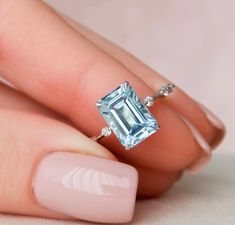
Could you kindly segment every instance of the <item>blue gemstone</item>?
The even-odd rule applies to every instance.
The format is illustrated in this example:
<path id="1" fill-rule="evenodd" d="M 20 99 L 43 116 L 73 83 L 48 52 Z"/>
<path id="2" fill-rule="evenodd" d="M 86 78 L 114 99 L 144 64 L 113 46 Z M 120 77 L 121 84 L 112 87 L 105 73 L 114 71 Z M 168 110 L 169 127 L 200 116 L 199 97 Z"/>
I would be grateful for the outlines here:
<path id="1" fill-rule="evenodd" d="M 100 113 L 108 124 L 123 146 L 128 149 L 133 147 L 141 142 L 159 129 L 159 125 L 153 115 L 149 111 L 147 107 L 143 104 L 141 100 L 137 95 L 133 88 L 130 86 L 128 82 L 125 82 L 110 93 L 101 99 L 96 103 L 98 110 L 99 108 Z"/>

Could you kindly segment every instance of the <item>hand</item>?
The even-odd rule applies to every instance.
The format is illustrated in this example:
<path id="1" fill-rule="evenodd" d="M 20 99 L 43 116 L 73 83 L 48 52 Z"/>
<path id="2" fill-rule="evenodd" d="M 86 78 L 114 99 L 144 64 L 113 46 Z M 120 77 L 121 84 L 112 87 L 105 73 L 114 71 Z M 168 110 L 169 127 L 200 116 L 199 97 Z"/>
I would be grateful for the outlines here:
<path id="1" fill-rule="evenodd" d="M 212 113 L 177 87 L 174 93 L 152 107 L 151 111 L 161 125 L 161 129 L 132 150 L 126 152 L 113 135 L 99 144 L 88 138 L 98 134 L 105 124 L 95 106 L 96 101 L 126 80 L 130 82 L 141 97 L 152 95 L 160 86 L 169 82 L 168 80 L 142 63 L 126 52 L 84 27 L 57 13 L 40 1 L 26 0 L 1 0 L 0 7 L 0 74 L 18 90 L 13 89 L 4 84 L 0 85 L 0 154 L 1 158 L 0 171 L 0 212 L 65 219 L 72 217 L 99 222 L 126 222 L 132 219 L 136 192 L 137 178 L 136 169 L 139 177 L 138 188 L 138 197 L 157 196 L 169 190 L 185 170 L 195 173 L 210 160 L 212 151 L 221 141 L 224 135 L 224 126 Z"/>

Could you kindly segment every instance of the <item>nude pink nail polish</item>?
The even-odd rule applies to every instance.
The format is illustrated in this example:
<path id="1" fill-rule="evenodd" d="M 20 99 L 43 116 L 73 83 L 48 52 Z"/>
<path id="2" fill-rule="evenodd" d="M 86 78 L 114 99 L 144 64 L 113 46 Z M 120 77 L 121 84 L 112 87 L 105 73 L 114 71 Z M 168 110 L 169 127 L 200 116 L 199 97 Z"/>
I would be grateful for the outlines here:
<path id="1" fill-rule="evenodd" d="M 137 171 L 131 166 L 118 162 L 97 157 L 67 152 L 53 152 L 45 157 L 39 164 L 34 180 L 33 189 L 36 199 L 43 207 L 80 219 L 97 222 L 108 223 L 121 223 L 128 222 L 132 219 L 134 210 L 136 195 L 138 179 Z"/>
<path id="2" fill-rule="evenodd" d="M 200 132 L 191 122 L 181 115 L 180 116 L 187 126 L 188 126 L 192 133 L 194 137 L 197 142 L 201 147 L 204 152 L 208 154 L 211 154 L 212 150 L 210 146 L 206 140 Z"/>
<path id="3" fill-rule="evenodd" d="M 199 107 L 202 109 L 206 116 L 209 121 L 210 121 L 212 125 L 219 129 L 224 130 L 225 128 L 225 127 L 222 121 L 213 113 L 207 108 L 205 106 L 198 102 Z"/>
<path id="4" fill-rule="evenodd" d="M 194 164 L 190 165 L 190 166 L 187 170 L 189 174 L 194 175 L 201 171 L 210 161 L 212 156 L 211 154 L 209 155 L 205 155 L 196 161 Z"/>
<path id="5" fill-rule="evenodd" d="M 191 122 L 181 115 L 180 115 L 182 119 L 190 129 L 192 133 L 193 137 L 194 137 L 198 144 L 204 152 L 199 159 L 198 159 L 191 165 L 187 168 L 187 171 L 190 173 L 188 174 L 194 175 L 198 173 L 201 170 L 210 162 L 212 155 L 212 151 L 211 147 L 203 136 L 200 132 Z"/>

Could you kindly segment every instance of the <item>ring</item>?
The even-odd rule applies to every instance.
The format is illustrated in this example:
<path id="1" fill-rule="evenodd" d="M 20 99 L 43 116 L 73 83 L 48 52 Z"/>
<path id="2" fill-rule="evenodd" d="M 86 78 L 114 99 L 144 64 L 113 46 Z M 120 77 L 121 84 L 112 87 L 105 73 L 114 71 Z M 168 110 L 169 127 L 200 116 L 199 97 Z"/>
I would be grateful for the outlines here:
<path id="1" fill-rule="evenodd" d="M 94 142 L 95 141 L 99 142 L 102 138 L 107 137 L 114 133 L 122 145 L 128 150 L 140 143 L 161 128 L 155 117 L 151 113 L 148 108 L 149 107 L 153 106 L 155 101 L 161 98 L 168 96 L 175 89 L 175 85 L 171 83 L 161 87 L 153 96 L 148 96 L 142 101 L 138 96 L 136 92 L 126 80 L 119 86 L 108 94 L 96 102 L 96 105 L 101 115 L 109 126 L 103 128 L 98 136 L 93 137 Z"/>

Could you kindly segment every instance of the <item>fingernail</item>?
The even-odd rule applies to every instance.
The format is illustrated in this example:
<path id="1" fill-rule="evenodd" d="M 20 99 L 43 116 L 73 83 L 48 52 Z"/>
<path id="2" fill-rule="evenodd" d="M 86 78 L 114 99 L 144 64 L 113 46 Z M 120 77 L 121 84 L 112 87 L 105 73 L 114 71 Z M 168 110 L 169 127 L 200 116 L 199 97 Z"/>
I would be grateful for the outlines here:
<path id="1" fill-rule="evenodd" d="M 193 136 L 195 139 L 195 140 L 199 145 L 204 152 L 208 154 L 211 154 L 211 148 L 207 141 L 206 140 L 200 132 L 191 122 L 181 115 L 180 116 L 182 119 L 184 121 L 191 131 Z"/>
<path id="2" fill-rule="evenodd" d="M 184 171 L 180 171 L 182 172 L 179 172 L 177 179 L 177 181 L 180 181 L 182 178 L 184 174 Z"/>
<path id="3" fill-rule="evenodd" d="M 39 163 L 33 184 L 33 188 L 34 194 L 38 202 L 44 207 L 57 212 L 80 219 L 96 222 L 107 223 L 123 223 L 131 221 L 133 215 L 137 188 L 138 178 L 137 171 L 131 166 L 118 162 L 97 157 L 67 152 L 54 152 L 46 156 L 40 163 Z"/>
<path id="4" fill-rule="evenodd" d="M 196 174 L 204 168 L 209 162 L 212 156 L 212 151 L 211 147 L 203 136 L 200 132 L 191 122 L 181 115 L 180 115 L 183 120 L 187 125 L 190 129 L 195 140 L 199 145 L 203 151 L 203 154 L 192 164 L 187 168 L 187 172 L 192 175 Z"/>
<path id="5" fill-rule="evenodd" d="M 216 128 L 215 130 L 214 128 L 214 134 L 212 139 L 209 144 L 210 144 L 211 148 L 214 149 L 220 144 L 223 139 L 225 135 L 226 129 L 222 121 L 214 114 L 207 108 L 203 105 L 201 103 L 197 102 L 199 106 L 205 114 L 205 115 L 212 126 Z"/>
<path id="6" fill-rule="evenodd" d="M 197 102 L 200 108 L 202 109 L 206 116 L 209 121 L 210 121 L 212 125 L 219 129 L 224 130 L 225 128 L 225 127 L 222 121 L 213 113 L 206 107 L 200 103 L 198 102 Z"/>
<path id="7" fill-rule="evenodd" d="M 206 165 L 207 167 L 207 165 L 210 161 L 212 156 L 211 154 L 209 155 L 205 155 L 203 156 L 194 163 L 192 165 L 191 164 L 189 168 L 187 168 L 187 172 L 192 175 L 194 175 L 201 171 Z"/>

